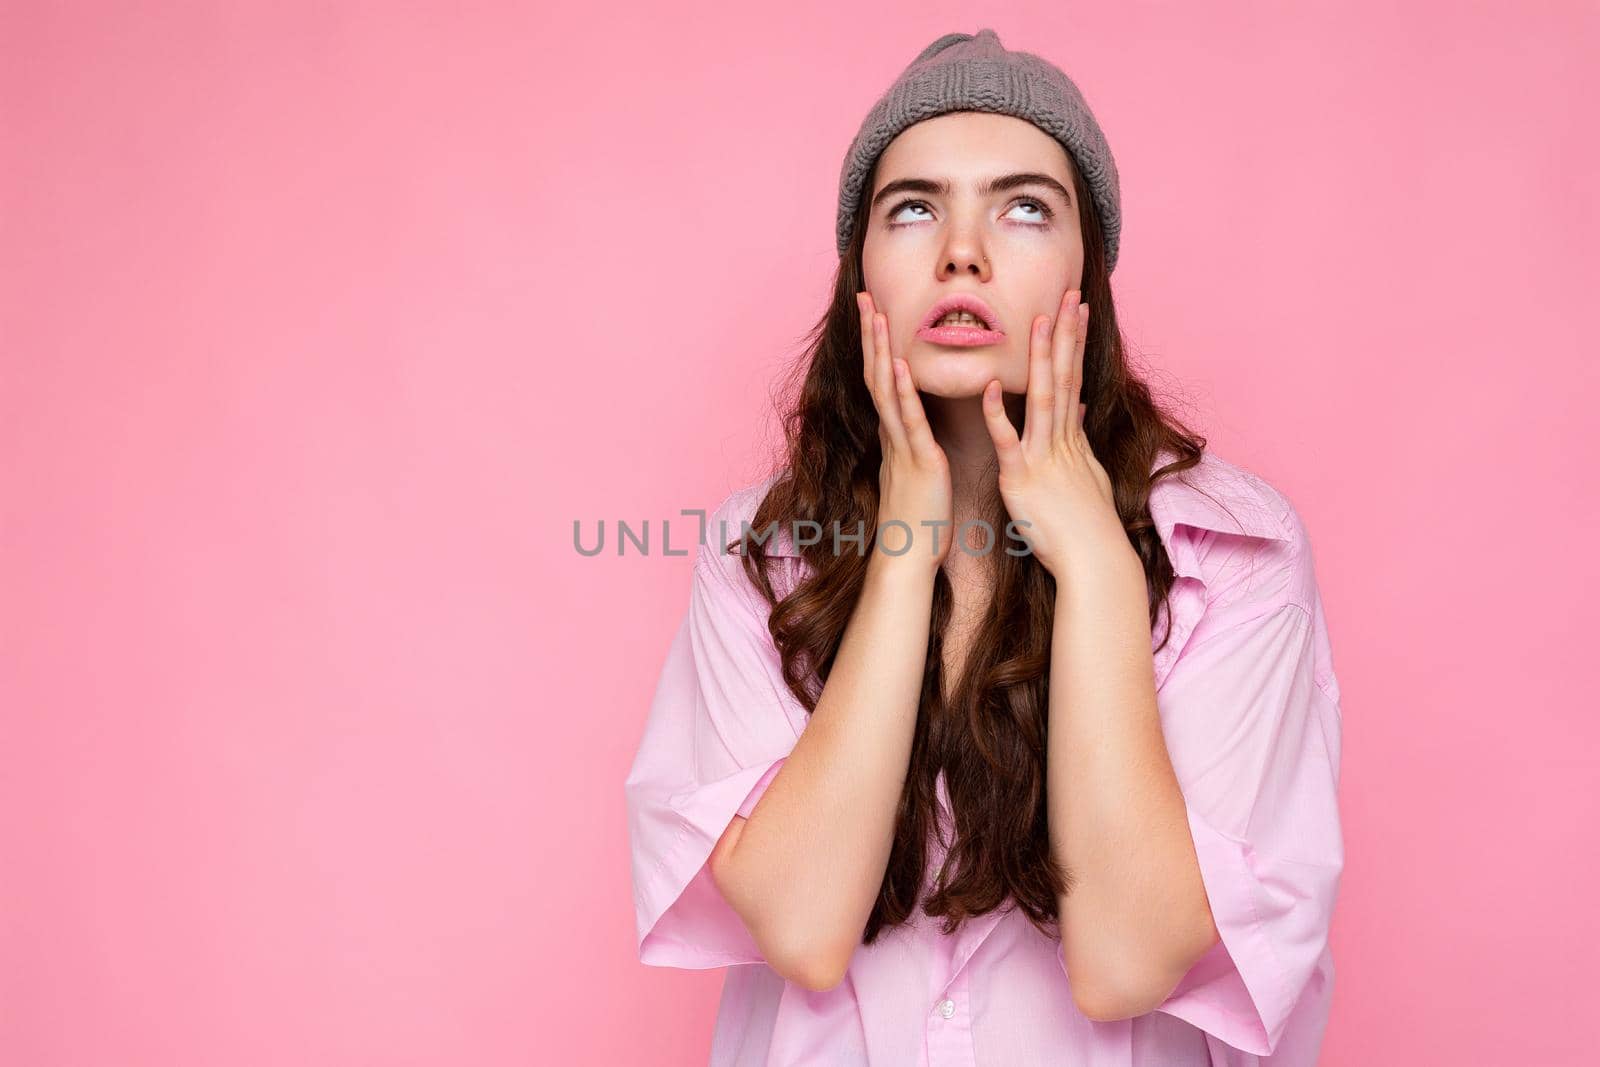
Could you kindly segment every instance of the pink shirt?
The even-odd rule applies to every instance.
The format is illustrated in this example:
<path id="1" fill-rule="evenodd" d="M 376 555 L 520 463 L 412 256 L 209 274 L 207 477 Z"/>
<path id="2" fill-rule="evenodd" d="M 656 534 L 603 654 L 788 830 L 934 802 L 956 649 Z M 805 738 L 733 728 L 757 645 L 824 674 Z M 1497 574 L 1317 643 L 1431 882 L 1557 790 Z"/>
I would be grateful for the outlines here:
<path id="1" fill-rule="evenodd" d="M 808 722 L 806 712 L 782 681 L 779 656 L 766 628 L 768 610 L 734 558 L 702 548 L 696 557 L 687 612 L 670 646 L 626 788 L 640 961 L 685 969 L 729 966 L 712 1042 L 711 1067 L 825 1064 L 831 1067 L 984 1067 L 1021 1064 L 1120 1067 L 1197 1064 L 1314 1065 L 1328 1014 L 1334 971 L 1327 935 L 1344 859 L 1337 795 L 1340 749 L 1339 694 L 1306 529 L 1286 498 L 1261 479 L 1207 452 L 1199 466 L 1154 488 L 1149 507 L 1177 576 L 1171 594 L 1172 639 L 1153 659 L 1163 733 L 1183 793 L 1204 883 L 1221 939 L 1154 1011 L 1132 1019 L 1096 1023 L 1076 1010 L 1060 945 L 1011 908 L 989 913 L 945 936 L 926 914 L 856 949 L 843 982 L 821 993 L 787 982 L 766 964 L 744 925 L 711 882 L 706 859 L 736 812 L 748 816 Z M 771 481 L 737 490 L 708 516 L 707 543 L 737 538 Z M 778 592 L 791 588 L 802 567 L 784 530 L 775 541 L 786 562 Z M 938 795 L 949 818 L 942 775 Z"/>

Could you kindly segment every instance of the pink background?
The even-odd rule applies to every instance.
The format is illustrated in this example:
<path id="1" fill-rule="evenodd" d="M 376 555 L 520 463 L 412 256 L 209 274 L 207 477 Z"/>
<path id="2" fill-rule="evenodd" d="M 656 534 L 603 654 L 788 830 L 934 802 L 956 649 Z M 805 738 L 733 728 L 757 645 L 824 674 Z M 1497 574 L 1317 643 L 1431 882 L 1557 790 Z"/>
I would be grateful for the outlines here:
<path id="1" fill-rule="evenodd" d="M 8 4 L 0 15 L 0 713 L 0 1062 L 33 1065 L 704 1063 L 721 973 L 653 970 L 636 963 L 622 784 L 689 581 L 686 558 L 580 558 L 572 521 L 663 519 L 748 481 L 774 437 L 767 390 L 822 305 L 830 269 L 838 164 L 868 105 L 937 34 L 985 27 L 1064 66 L 1093 104 L 1121 165 L 1126 222 L 1115 290 L 1129 337 L 1219 451 L 1285 489 L 1311 527 L 1344 699 L 1347 869 L 1334 935 L 1339 974 L 1325 1063 L 1590 1063 L 1600 727 L 1594 713 L 1596 332 L 1579 318 L 1597 283 L 1600 9 L 1590 2 L 1496 4 L 1008 5 L 1003 16 L 966 4 L 594 8 L 575 4 Z"/>

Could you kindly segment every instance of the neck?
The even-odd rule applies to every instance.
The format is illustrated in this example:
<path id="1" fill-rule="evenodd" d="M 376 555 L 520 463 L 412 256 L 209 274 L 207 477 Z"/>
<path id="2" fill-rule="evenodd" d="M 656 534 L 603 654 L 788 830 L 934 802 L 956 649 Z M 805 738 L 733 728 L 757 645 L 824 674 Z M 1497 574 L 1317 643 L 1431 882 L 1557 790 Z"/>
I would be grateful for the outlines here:
<path id="1" fill-rule="evenodd" d="M 954 519 L 957 524 L 985 514 L 987 498 L 997 491 L 998 459 L 982 408 L 982 396 L 954 399 L 925 395 L 921 399 L 934 437 L 946 455 L 951 473 Z M 1014 426 L 1020 426 L 1025 405 L 1025 397 L 1002 394 L 1005 408 Z"/>

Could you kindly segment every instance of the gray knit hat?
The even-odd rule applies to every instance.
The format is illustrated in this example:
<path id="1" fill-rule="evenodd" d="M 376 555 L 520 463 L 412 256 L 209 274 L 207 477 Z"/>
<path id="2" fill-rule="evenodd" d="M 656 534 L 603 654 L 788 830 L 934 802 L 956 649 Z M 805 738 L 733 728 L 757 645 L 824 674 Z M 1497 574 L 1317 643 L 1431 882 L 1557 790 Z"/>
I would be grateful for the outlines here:
<path id="1" fill-rule="evenodd" d="M 839 256 L 846 254 L 852 237 L 852 225 L 868 174 L 881 153 L 898 134 L 920 121 L 953 111 L 982 111 L 1011 115 L 1033 123 L 1064 145 L 1091 190 L 1103 228 L 1107 272 L 1116 265 L 1121 224 L 1118 172 L 1103 134 L 1077 86 L 1054 65 L 1030 53 L 1005 49 L 993 29 L 982 29 L 976 34 L 952 33 L 941 36 L 922 51 L 871 109 L 847 152 L 841 171 L 836 233 Z"/>

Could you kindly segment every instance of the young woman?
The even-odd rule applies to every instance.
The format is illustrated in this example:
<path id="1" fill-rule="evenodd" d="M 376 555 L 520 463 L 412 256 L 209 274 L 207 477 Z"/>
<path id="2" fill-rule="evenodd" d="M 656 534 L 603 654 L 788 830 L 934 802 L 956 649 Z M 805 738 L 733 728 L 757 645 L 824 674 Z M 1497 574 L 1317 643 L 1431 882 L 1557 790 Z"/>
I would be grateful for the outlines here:
<path id="1" fill-rule="evenodd" d="M 1161 410 L 1125 361 L 1109 284 L 1121 225 L 1116 166 L 1080 93 L 1058 69 L 983 32 L 945 35 L 924 50 L 868 116 L 841 173 L 836 292 L 814 335 L 788 429 L 787 463 L 716 508 L 694 565 L 689 608 L 669 653 L 627 786 L 640 959 L 651 965 L 730 968 L 713 1040 L 712 1064 L 924 1066 L 1314 1064 L 1334 980 L 1327 934 L 1344 858 L 1338 812 L 1339 698 L 1307 532 L 1281 492 L 1218 456 Z"/>

